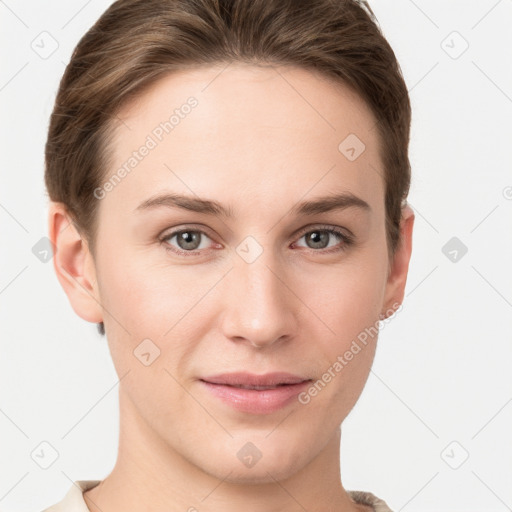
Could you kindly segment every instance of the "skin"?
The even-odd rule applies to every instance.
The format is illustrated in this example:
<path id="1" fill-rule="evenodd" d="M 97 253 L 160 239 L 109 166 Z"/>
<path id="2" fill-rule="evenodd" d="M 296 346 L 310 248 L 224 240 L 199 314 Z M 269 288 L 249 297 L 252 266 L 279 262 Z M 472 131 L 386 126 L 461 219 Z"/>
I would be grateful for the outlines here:
<path id="1" fill-rule="evenodd" d="M 375 355 L 376 336 L 305 406 L 297 401 L 271 414 L 257 415 L 236 411 L 204 390 L 199 378 L 223 372 L 246 371 L 259 374 L 281 370 L 318 380 L 366 327 L 377 325 L 380 314 L 402 302 L 412 248 L 413 210 L 404 207 L 401 227 L 403 243 L 391 262 L 388 258 L 385 227 L 384 185 L 374 116 L 355 93 L 307 70 L 290 67 L 273 68 L 234 63 L 188 70 L 165 77 L 120 111 L 113 146 L 111 176 L 146 139 L 153 129 L 192 95 L 199 103 L 98 205 L 97 253 L 93 256 L 60 203 L 50 203 L 49 233 L 57 248 L 53 266 L 76 314 L 90 322 L 104 321 L 114 365 L 119 378 L 120 434 L 118 457 L 113 471 L 96 487 L 83 494 L 91 512 L 137 510 L 230 511 L 363 511 L 371 508 L 353 503 L 342 484 L 340 476 L 340 426 L 363 391 Z M 231 219 L 164 206 L 141 212 L 133 211 L 147 198 L 164 191 L 217 200 L 234 211 Z M 351 207 L 299 218 L 289 213 L 296 203 L 335 192 L 350 192 L 370 204 L 371 212 Z M 178 255 L 169 248 L 186 250 L 175 236 L 160 243 L 158 237 L 174 229 L 204 230 L 198 254 Z M 322 247 L 306 236 L 326 224 L 354 234 L 353 246 L 330 234 Z M 337 148 L 349 133 L 357 134 L 367 148 L 355 161 L 349 161 Z M 160 356 L 147 367 L 132 353 L 148 337 L 160 350 Z M 250 235 L 262 249 L 260 257 L 248 264 L 235 249 Z M 251 441 L 263 455 L 252 468 L 241 463 L 236 453 Z M 345 250 L 325 253 L 336 246 Z"/>

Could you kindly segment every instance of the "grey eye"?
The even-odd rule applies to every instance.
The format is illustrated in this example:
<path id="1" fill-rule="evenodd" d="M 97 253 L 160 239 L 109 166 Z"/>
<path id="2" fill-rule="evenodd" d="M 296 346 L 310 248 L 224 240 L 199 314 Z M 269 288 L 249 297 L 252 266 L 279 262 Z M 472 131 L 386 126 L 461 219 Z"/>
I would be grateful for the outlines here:
<path id="1" fill-rule="evenodd" d="M 324 231 L 320 230 L 316 230 L 308 233 L 304 235 L 306 243 L 311 242 L 312 245 L 310 245 L 311 248 L 320 249 L 326 248 L 328 246 L 331 233 Z"/>

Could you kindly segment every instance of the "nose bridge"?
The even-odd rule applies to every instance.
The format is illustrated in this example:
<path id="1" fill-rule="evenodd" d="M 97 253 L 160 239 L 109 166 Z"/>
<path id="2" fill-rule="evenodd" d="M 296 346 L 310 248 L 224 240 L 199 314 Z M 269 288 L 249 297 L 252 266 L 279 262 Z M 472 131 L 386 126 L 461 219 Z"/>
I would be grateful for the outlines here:
<path id="1" fill-rule="evenodd" d="M 234 257 L 234 267 L 228 279 L 229 287 L 225 304 L 224 317 L 225 321 L 224 325 L 225 335 L 232 339 L 244 339 L 256 346 L 263 346 L 271 344 L 283 338 L 292 336 L 296 324 L 294 310 L 296 306 L 292 294 L 285 284 L 286 277 L 279 259 L 270 247 L 257 246 L 254 240 L 246 240 L 237 247 Z"/>

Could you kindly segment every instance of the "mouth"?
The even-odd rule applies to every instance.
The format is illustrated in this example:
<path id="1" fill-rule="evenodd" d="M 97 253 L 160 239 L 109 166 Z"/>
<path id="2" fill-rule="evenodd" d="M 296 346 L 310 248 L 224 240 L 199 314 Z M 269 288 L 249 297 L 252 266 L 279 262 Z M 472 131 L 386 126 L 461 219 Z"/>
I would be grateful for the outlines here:
<path id="1" fill-rule="evenodd" d="M 302 377 L 285 372 L 276 372 L 263 375 L 258 375 L 239 372 L 212 376 L 199 380 L 205 389 L 209 391 L 210 395 L 218 399 L 223 403 L 241 412 L 256 414 L 269 414 L 290 405 L 294 398 L 311 383 L 312 379 Z"/>

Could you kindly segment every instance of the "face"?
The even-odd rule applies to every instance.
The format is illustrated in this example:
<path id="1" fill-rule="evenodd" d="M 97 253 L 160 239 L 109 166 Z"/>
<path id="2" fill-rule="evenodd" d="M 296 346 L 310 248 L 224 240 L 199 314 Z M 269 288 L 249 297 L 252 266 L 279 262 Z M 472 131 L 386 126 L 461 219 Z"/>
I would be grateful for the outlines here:
<path id="1" fill-rule="evenodd" d="M 121 421 L 138 422 L 155 441 L 210 474 L 235 481 L 268 481 L 289 476 L 313 460 L 333 439 L 364 387 L 374 357 L 377 335 L 360 334 L 378 325 L 379 314 L 401 299 L 405 280 L 389 281 L 385 223 L 384 186 L 375 121 L 369 109 L 353 92 L 305 70 L 289 67 L 276 69 L 234 64 L 183 71 L 162 79 L 120 112 L 112 148 L 111 166 L 101 189 L 97 189 L 99 222 L 93 292 L 99 302 L 115 367 L 121 379 Z M 302 383 L 258 391 L 211 383 L 216 375 L 235 372 L 260 375 L 285 371 Z"/>

